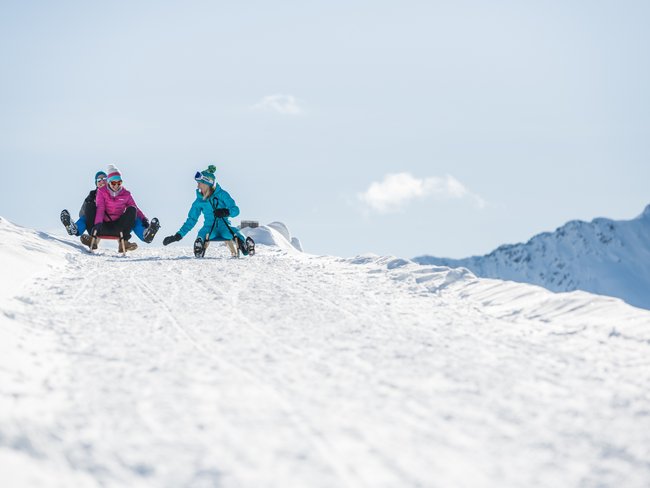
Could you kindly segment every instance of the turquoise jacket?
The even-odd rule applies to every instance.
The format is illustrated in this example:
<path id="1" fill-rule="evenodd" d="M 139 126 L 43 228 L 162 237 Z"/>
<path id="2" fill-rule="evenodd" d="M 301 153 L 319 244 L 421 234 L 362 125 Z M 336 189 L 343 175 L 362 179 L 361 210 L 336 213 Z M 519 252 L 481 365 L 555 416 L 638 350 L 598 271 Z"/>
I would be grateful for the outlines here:
<path id="1" fill-rule="evenodd" d="M 229 218 L 217 218 L 215 224 L 214 209 L 219 208 L 227 208 L 230 213 L 230 217 L 235 217 L 239 215 L 240 211 L 231 196 L 217 184 L 215 190 L 209 198 L 205 199 L 198 189 L 196 192 L 196 198 L 191 207 L 187 219 L 178 232 L 183 237 L 194 228 L 201 214 L 205 217 L 203 227 L 199 230 L 198 237 L 205 240 L 209 233 L 209 240 L 229 240 L 233 238 L 232 234 L 224 222 L 226 221 L 236 236 L 245 242 L 245 237 L 240 233 L 238 228 L 231 225 Z"/>

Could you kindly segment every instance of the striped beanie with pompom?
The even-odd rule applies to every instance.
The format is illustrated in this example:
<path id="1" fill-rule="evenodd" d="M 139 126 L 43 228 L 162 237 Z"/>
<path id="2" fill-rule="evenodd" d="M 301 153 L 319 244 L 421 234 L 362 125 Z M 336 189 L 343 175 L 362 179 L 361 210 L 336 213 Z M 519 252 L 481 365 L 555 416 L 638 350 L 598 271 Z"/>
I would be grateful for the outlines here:
<path id="1" fill-rule="evenodd" d="M 215 187 L 216 183 L 216 179 L 215 175 L 216 167 L 213 165 L 209 165 L 207 169 L 203 171 L 196 173 L 195 178 L 196 182 L 204 183 L 211 186 L 211 187 Z"/>
<path id="2" fill-rule="evenodd" d="M 117 167 L 109 163 L 107 173 L 108 178 L 108 182 L 115 181 L 121 181 L 122 177 L 120 172 Z"/>

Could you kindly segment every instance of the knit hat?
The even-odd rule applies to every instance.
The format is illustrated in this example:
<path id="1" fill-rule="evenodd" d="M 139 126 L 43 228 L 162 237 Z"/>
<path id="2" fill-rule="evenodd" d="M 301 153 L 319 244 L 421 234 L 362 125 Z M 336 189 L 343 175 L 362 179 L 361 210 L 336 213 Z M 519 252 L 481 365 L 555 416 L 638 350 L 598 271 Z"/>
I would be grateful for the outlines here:
<path id="1" fill-rule="evenodd" d="M 207 169 L 203 171 L 195 173 L 195 179 L 197 182 L 204 183 L 213 187 L 216 185 L 216 179 L 215 175 L 216 167 L 213 165 L 209 165 Z"/>
<path id="2" fill-rule="evenodd" d="M 107 174 L 103 171 L 98 171 L 95 175 L 95 182 L 97 186 L 98 179 L 102 176 L 105 178 L 107 177 Z"/>
<path id="3" fill-rule="evenodd" d="M 117 167 L 111 164 L 109 164 L 107 172 L 108 174 L 108 181 L 109 183 L 113 181 L 121 181 L 122 179 L 121 174 Z"/>

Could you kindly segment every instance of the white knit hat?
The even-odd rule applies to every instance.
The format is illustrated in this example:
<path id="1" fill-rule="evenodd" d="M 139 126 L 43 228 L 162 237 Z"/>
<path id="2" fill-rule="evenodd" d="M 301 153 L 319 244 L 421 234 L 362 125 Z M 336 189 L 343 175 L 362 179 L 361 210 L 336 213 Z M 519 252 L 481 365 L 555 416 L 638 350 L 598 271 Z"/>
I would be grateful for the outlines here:
<path id="1" fill-rule="evenodd" d="M 115 181 L 121 181 L 122 177 L 120 172 L 117 167 L 109 163 L 107 171 L 107 176 L 108 182 Z"/>

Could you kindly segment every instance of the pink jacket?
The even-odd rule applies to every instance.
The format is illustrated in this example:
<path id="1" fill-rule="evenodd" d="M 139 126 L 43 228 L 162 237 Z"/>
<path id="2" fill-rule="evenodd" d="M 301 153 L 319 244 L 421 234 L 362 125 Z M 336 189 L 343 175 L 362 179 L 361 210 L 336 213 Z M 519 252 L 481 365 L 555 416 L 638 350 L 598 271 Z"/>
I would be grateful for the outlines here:
<path id="1" fill-rule="evenodd" d="M 132 206 L 136 207 L 137 217 L 142 220 L 147 218 L 137 206 L 131 194 L 127 189 L 123 187 L 116 193 L 109 190 L 106 185 L 97 191 L 96 198 L 96 206 L 97 208 L 94 225 L 95 224 L 117 220 L 125 211 L 127 207 Z"/>

